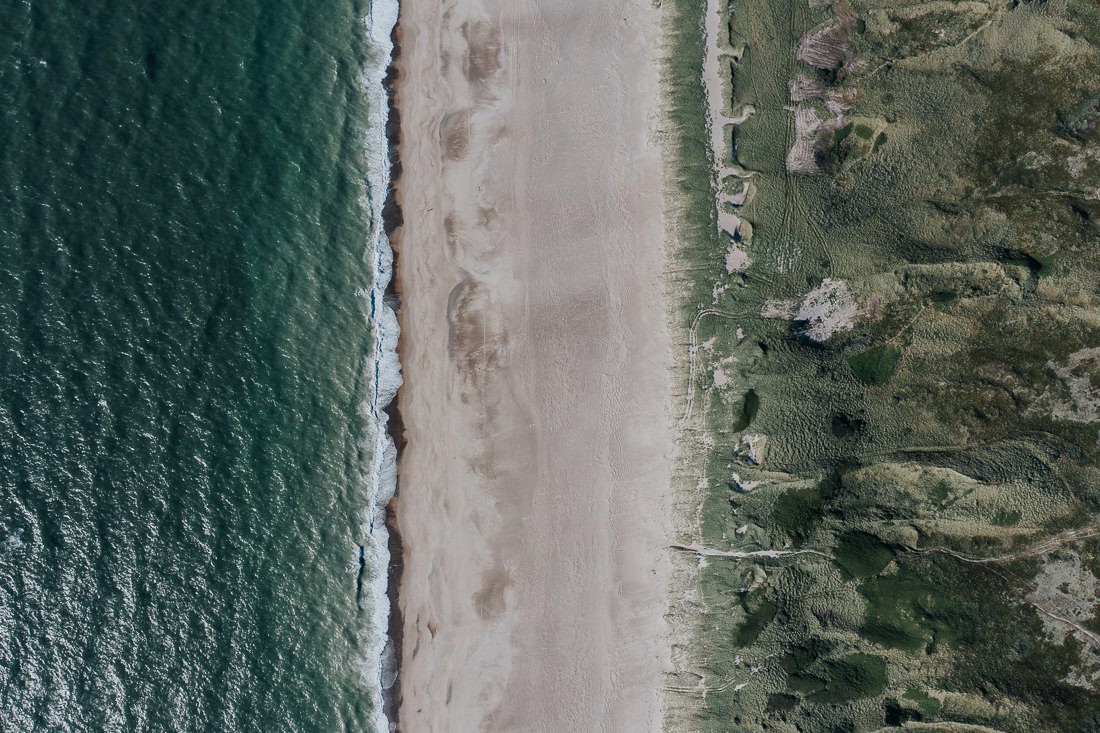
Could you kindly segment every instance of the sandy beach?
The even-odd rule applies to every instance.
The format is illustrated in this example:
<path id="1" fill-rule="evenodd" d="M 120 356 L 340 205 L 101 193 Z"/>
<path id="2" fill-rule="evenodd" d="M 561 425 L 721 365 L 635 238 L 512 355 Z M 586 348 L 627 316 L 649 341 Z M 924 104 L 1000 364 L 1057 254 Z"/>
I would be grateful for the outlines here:
<path id="1" fill-rule="evenodd" d="M 401 460 L 397 519 L 405 553 L 398 603 L 404 619 L 398 727 L 405 731 L 540 730 L 657 730 L 662 722 L 660 688 L 670 662 L 665 624 L 670 491 L 674 451 L 670 401 L 668 313 L 663 300 L 664 236 L 658 122 L 659 13 L 648 0 L 404 0 L 401 11 L 398 104 L 401 116 L 399 201 L 405 222 L 395 235 L 405 385 L 398 401 L 407 441 Z"/>

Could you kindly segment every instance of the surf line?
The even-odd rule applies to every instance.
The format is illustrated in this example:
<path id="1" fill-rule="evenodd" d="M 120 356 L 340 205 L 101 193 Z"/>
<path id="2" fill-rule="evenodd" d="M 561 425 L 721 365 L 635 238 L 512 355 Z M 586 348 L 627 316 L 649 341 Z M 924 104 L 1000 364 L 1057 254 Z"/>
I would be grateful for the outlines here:
<path id="1" fill-rule="evenodd" d="M 361 70 L 360 84 L 367 101 L 367 138 L 365 144 L 367 182 L 363 205 L 369 216 L 369 246 L 370 278 L 368 322 L 372 347 L 368 367 L 368 398 L 365 406 L 367 463 L 364 479 L 367 501 L 363 525 L 359 583 L 360 611 L 366 618 L 362 639 L 365 666 L 363 674 L 369 697 L 372 730 L 394 731 L 400 698 L 398 679 L 402 622 L 395 600 L 402 567 L 401 542 L 394 519 L 397 488 L 397 462 L 403 431 L 395 400 L 402 381 L 398 347 L 400 331 L 397 315 L 399 300 L 393 284 L 394 252 L 389 238 L 402 223 L 394 183 L 401 173 L 397 153 L 399 118 L 394 96 L 395 83 L 400 71 L 397 66 L 399 6 L 397 0 L 369 0 L 366 18 L 366 59 Z"/>

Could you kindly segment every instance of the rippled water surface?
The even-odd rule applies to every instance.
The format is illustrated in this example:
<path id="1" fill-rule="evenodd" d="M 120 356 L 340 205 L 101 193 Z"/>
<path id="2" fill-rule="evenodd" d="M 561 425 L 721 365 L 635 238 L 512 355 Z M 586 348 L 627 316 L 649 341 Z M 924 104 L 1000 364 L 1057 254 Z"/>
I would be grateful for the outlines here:
<path id="1" fill-rule="evenodd" d="M 0 682 L 0 731 L 367 730 L 372 714 L 364 686 L 363 604 L 357 593 L 364 506 L 362 482 L 370 346 L 368 216 L 364 213 L 366 101 L 361 92 L 366 6 L 343 0 L 164 0 L 33 0 L 0 6 Z"/>

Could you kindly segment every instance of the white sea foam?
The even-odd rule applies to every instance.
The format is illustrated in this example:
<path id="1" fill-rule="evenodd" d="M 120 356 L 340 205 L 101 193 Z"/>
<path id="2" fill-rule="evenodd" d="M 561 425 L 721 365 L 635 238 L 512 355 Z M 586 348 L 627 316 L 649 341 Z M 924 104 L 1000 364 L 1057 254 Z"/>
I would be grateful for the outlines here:
<path id="1" fill-rule="evenodd" d="M 390 184 L 390 165 L 386 125 L 389 110 L 384 81 L 393 50 L 391 34 L 398 17 L 398 0 L 372 0 L 365 22 L 368 42 L 368 57 L 362 72 L 362 89 L 368 101 L 369 116 L 366 146 L 368 179 L 365 206 L 370 216 L 371 241 L 368 253 L 371 261 L 370 326 L 373 348 L 369 359 L 370 379 L 370 398 L 365 406 L 369 463 L 365 471 L 365 486 L 368 500 L 363 530 L 363 549 L 365 568 L 363 595 L 368 624 L 363 633 L 365 660 L 364 676 L 372 709 L 372 728 L 379 733 L 393 729 L 383 710 L 383 694 L 396 680 L 397 661 L 388 632 L 390 611 L 387 590 L 389 557 L 385 510 L 396 489 L 396 448 L 387 431 L 386 406 L 392 401 L 402 381 L 397 351 L 399 329 L 396 314 L 384 296 L 392 276 L 393 254 L 383 228 L 382 215 Z"/>

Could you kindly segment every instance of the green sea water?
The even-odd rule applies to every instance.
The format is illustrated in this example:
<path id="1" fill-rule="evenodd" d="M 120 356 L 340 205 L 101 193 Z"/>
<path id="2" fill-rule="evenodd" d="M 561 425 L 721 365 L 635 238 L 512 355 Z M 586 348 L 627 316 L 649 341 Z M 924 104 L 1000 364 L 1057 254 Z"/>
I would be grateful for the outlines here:
<path id="1" fill-rule="evenodd" d="M 0 5 L 0 628 L 0 731 L 329 731 L 370 729 L 377 717 L 364 681 L 371 678 L 360 570 L 366 508 L 363 490 L 371 364 L 371 275 L 365 141 L 370 115 L 362 88 L 370 6 L 353 0 L 163 0 L 16 0 Z"/>

